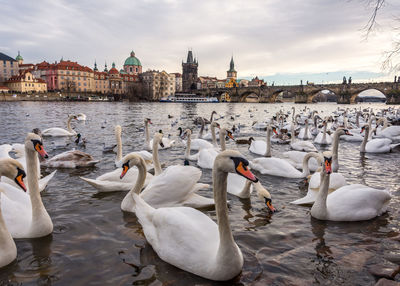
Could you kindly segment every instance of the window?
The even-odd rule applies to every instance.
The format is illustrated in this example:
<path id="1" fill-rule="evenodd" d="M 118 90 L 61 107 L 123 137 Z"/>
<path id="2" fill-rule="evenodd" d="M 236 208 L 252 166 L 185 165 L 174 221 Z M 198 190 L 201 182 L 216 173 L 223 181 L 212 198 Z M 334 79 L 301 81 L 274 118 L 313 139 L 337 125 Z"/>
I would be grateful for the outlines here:
<path id="1" fill-rule="evenodd" d="M 78 80 L 80 80 L 80 77 L 78 77 Z"/>
<path id="2" fill-rule="evenodd" d="M 136 72 L 138 72 L 138 68 L 136 68 Z"/>
<path id="3" fill-rule="evenodd" d="M 133 72 L 133 68 L 131 66 L 130 68 L 130 72 Z"/>
<path id="4" fill-rule="evenodd" d="M 78 86 L 81 86 L 81 83 L 79 81 Z"/>

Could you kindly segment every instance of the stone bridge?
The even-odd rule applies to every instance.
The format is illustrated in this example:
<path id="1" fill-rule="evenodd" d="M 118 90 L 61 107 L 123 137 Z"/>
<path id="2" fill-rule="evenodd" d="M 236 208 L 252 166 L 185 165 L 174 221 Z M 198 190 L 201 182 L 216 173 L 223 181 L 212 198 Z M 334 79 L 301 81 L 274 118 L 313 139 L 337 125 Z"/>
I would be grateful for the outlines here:
<path id="1" fill-rule="evenodd" d="M 387 99 L 387 103 L 400 103 L 400 96 L 399 83 L 389 82 L 382 82 L 378 83 L 362 83 L 340 84 L 313 84 L 303 85 L 281 86 L 240 87 L 234 88 L 211 89 L 197 90 L 195 94 L 206 96 L 215 96 L 219 98 L 222 95 L 226 93 L 230 96 L 231 102 L 245 102 L 248 97 L 259 102 L 270 102 L 293 101 L 297 103 L 309 103 L 313 102 L 314 97 L 320 94 L 320 91 L 327 90 L 335 94 L 336 96 L 337 103 L 354 103 L 358 94 L 366 90 L 375 89 L 383 93 Z"/>

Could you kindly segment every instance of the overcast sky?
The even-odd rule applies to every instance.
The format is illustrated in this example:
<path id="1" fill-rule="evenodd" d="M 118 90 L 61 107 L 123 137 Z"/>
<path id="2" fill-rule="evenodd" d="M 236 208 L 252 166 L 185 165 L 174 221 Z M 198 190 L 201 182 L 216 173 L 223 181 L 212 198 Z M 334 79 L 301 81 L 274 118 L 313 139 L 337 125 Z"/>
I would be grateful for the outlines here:
<path id="1" fill-rule="evenodd" d="M 199 74 L 225 78 L 231 56 L 233 55 L 239 78 L 258 76 L 281 83 L 296 83 L 299 79 L 315 81 L 328 81 L 341 80 L 342 75 L 351 76 L 355 79 L 376 80 L 383 75 L 381 71 L 382 53 L 390 48 L 395 35 L 393 29 L 395 17 L 400 15 L 400 1 L 388 0 L 378 16 L 379 30 L 364 41 L 362 28 L 366 25 L 373 9 L 367 5 L 367 0 L 270 0 L 250 1 L 234 0 L 152 1 L 124 0 L 112 1 L 100 0 L 84 1 L 37 0 L 33 1 L 0 0 L 1 13 L 0 22 L 0 51 L 13 57 L 20 51 L 26 62 L 36 63 L 43 60 L 54 62 L 62 57 L 93 68 L 95 59 L 102 70 L 106 61 L 109 66 L 114 62 L 119 70 L 132 49 L 143 65 L 143 70 L 151 69 L 182 72 L 181 61 L 186 59 L 188 48 L 192 49 L 199 62 Z"/>

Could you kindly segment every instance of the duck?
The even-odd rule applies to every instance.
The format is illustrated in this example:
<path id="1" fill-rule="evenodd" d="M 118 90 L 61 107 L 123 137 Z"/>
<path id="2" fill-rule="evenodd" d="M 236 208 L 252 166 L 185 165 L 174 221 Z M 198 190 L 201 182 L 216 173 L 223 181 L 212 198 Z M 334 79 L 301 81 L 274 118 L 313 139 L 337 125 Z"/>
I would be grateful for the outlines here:
<path id="1" fill-rule="evenodd" d="M 77 116 L 73 115 L 71 115 L 68 117 L 67 124 L 67 130 L 60 128 L 55 127 L 46 129 L 42 131 L 42 136 L 45 137 L 56 137 L 71 136 L 75 136 L 77 133 L 72 129 L 71 125 L 71 121 L 77 119 Z"/>
<path id="2" fill-rule="evenodd" d="M 5 192 L 2 187 L 0 182 L 0 242 L 0 268 L 8 265 L 16 259 L 17 255 L 17 249 L 14 241 L 11 234 L 9 232 L 2 214 L 1 201 L 1 195 Z M 16 181 L 21 189 L 26 192 L 27 190 L 25 184 L 23 183 L 23 179 L 26 175 L 22 165 L 16 160 L 9 158 L 0 158 L 0 176 L 5 176 L 12 180 Z"/>
<path id="3" fill-rule="evenodd" d="M 195 167 L 191 166 L 173 165 L 162 171 L 161 166 L 157 156 L 154 160 L 156 174 L 146 188 L 140 193 L 140 191 L 143 187 L 143 183 L 146 177 L 146 168 L 143 164 L 144 160 L 137 160 L 137 154 L 128 154 L 123 160 L 121 178 L 123 178 L 128 170 L 133 166 L 137 166 L 139 174 L 136 183 L 127 194 L 124 198 L 121 204 L 121 209 L 126 212 L 135 212 L 135 203 L 132 195 L 137 194 L 150 205 L 155 208 L 174 206 L 186 206 L 200 208 L 212 206 L 215 204 L 213 199 L 206 198 L 195 193 L 201 189 L 209 188 L 208 184 L 197 183 L 202 174 L 201 170 Z M 162 139 L 162 134 L 156 134 L 154 138 L 154 153 L 158 152 L 156 144 L 160 143 Z"/>
<path id="4" fill-rule="evenodd" d="M 249 139 L 239 138 L 235 140 L 236 145 L 237 144 L 241 144 L 246 145 L 246 144 L 250 146 L 252 142 L 252 141 L 256 140 L 252 137 L 249 137 Z"/>
<path id="5" fill-rule="evenodd" d="M 369 220 L 381 215 L 387 211 L 387 207 L 390 201 L 391 196 L 387 190 L 377 189 L 360 184 L 352 184 L 341 187 L 332 193 L 328 195 L 329 187 L 330 175 L 332 172 L 331 164 L 332 160 L 332 155 L 330 151 L 323 152 L 323 162 L 321 186 L 315 201 L 311 209 L 311 216 L 319 220 L 338 221 L 358 221 Z"/>
<path id="6" fill-rule="evenodd" d="M 4 183 L 0 183 L 5 193 L 1 201 L 1 208 L 3 212 L 3 217 L 9 231 L 13 238 L 37 238 L 49 235 L 53 230 L 53 224 L 51 218 L 47 212 L 40 195 L 38 175 L 36 167 L 39 159 L 37 153 L 43 158 L 49 158 L 43 146 L 41 137 L 33 133 L 28 133 L 25 140 L 26 167 L 27 166 L 26 172 L 29 194 L 17 190 L 12 186 L 8 185 L 7 189 L 4 189 Z"/>
<path id="7" fill-rule="evenodd" d="M 232 279 L 241 273 L 244 262 L 242 252 L 234 240 L 229 223 L 227 201 L 226 182 L 228 173 L 237 173 L 256 183 L 258 179 L 248 169 L 248 162 L 238 151 L 226 150 L 217 155 L 213 171 L 213 188 L 217 218 L 217 223 L 201 212 L 195 209 L 187 207 L 176 207 L 154 208 L 150 205 L 137 193 L 132 194 L 136 207 L 136 215 L 143 229 L 147 241 L 162 260 L 176 267 L 204 278 L 217 281 L 224 281 Z"/>

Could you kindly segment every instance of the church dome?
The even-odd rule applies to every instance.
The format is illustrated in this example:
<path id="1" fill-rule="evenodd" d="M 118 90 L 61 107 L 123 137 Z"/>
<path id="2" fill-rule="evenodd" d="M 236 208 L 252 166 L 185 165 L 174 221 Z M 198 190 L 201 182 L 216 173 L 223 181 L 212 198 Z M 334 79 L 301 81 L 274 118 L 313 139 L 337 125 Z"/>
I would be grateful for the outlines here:
<path id="1" fill-rule="evenodd" d="M 135 57 L 135 53 L 132 51 L 130 55 L 130 57 L 128 57 L 125 61 L 124 66 L 142 66 L 140 61 L 139 59 Z"/>
<path id="2" fill-rule="evenodd" d="M 23 60 L 22 55 L 21 57 L 19 50 L 18 52 L 18 56 L 17 54 L 16 61 L 18 61 Z"/>
<path id="3" fill-rule="evenodd" d="M 118 70 L 115 68 L 115 63 L 112 63 L 112 67 L 109 72 L 109 74 L 119 74 Z"/>

